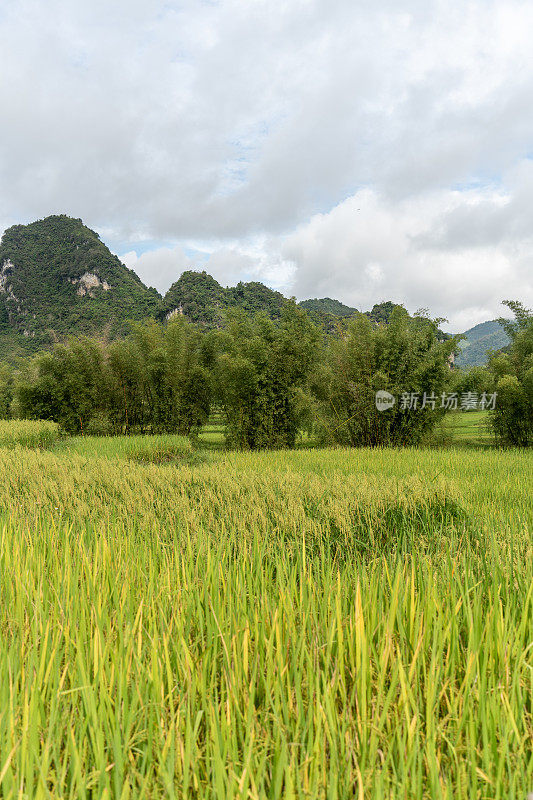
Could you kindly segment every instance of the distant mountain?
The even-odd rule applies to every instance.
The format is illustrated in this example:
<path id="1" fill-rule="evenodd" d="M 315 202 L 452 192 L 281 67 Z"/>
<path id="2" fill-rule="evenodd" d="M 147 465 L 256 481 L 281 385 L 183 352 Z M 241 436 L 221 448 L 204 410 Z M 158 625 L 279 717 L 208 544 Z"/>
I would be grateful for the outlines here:
<path id="1" fill-rule="evenodd" d="M 26 225 L 16 225 L 6 230 L 0 244 L 0 354 L 13 347 L 22 353 L 30 352 L 69 334 L 92 334 L 106 330 L 110 336 L 118 336 L 127 329 L 128 320 L 139 320 L 154 314 L 160 299 L 156 290 L 147 288 L 133 271 L 128 269 L 101 241 L 98 234 L 86 227 L 81 221 L 60 214 Z"/>
<path id="2" fill-rule="evenodd" d="M 162 298 L 155 289 L 146 287 L 135 273 L 126 267 L 81 220 L 58 214 L 26 225 L 16 225 L 6 230 L 0 243 L 0 360 L 29 354 L 69 335 L 96 335 L 104 333 L 112 339 L 128 331 L 130 321 L 156 317 L 164 321 L 177 314 L 208 328 L 221 327 L 227 309 L 240 308 L 249 313 L 264 312 L 272 319 L 278 319 L 288 300 L 280 293 L 259 282 L 240 282 L 234 287 L 224 287 L 206 272 L 185 271 Z M 486 363 L 488 350 L 501 348 L 508 344 L 508 338 L 498 322 L 494 320 L 477 325 L 466 332 L 456 364 L 463 367 Z M 358 310 L 332 298 L 302 300 L 299 304 L 325 332 L 335 332 L 340 321 L 354 315 Z M 366 314 L 376 322 L 386 324 L 396 304 L 388 301 L 377 304 Z"/>
<path id="3" fill-rule="evenodd" d="M 357 309 L 350 307 L 335 299 L 329 298 L 324 298 L 320 299 L 310 299 L 301 301 L 299 305 L 307 311 L 324 313 L 338 317 L 348 317 L 354 315 L 357 311 Z"/>
<path id="4" fill-rule="evenodd" d="M 340 319 L 346 319 L 358 313 L 358 309 L 346 305 L 336 299 L 328 298 L 314 299 L 304 300 L 299 303 L 300 307 L 304 308 L 313 320 L 327 331 L 334 330 Z M 375 322 L 382 323 L 387 323 L 393 310 L 398 305 L 391 301 L 387 301 L 373 306 L 372 310 L 364 313 Z"/>
<path id="5" fill-rule="evenodd" d="M 234 287 L 223 288 L 208 272 L 185 271 L 169 289 L 159 306 L 157 316 L 162 320 L 171 318 L 174 314 L 180 314 L 191 321 L 209 327 L 218 327 L 223 323 L 224 313 L 228 308 L 240 308 L 249 313 L 264 312 L 272 319 L 278 319 L 284 306 L 289 302 L 281 293 L 271 289 L 259 282 L 241 282 Z M 339 321 L 358 313 L 356 309 L 331 298 L 302 300 L 298 305 L 306 311 L 314 322 L 330 333 Z M 375 322 L 386 323 L 396 304 L 389 301 L 374 305 L 372 311 L 366 313 Z"/>
<path id="6" fill-rule="evenodd" d="M 282 294 L 258 282 L 239 283 L 234 287 L 223 288 L 212 276 L 205 272 L 185 271 L 169 289 L 159 306 L 158 315 L 160 319 L 168 319 L 177 314 L 182 315 L 191 321 L 207 327 L 217 327 L 222 324 L 224 313 L 228 308 L 240 308 L 249 313 L 264 312 L 272 319 L 279 319 L 283 306 L 289 302 Z"/>
<path id="7" fill-rule="evenodd" d="M 464 333 L 465 339 L 460 342 L 460 351 L 455 360 L 455 365 L 459 367 L 466 368 L 473 366 L 482 366 L 487 363 L 490 350 L 498 350 L 509 344 L 509 338 L 500 324 L 496 319 L 478 324 Z"/>

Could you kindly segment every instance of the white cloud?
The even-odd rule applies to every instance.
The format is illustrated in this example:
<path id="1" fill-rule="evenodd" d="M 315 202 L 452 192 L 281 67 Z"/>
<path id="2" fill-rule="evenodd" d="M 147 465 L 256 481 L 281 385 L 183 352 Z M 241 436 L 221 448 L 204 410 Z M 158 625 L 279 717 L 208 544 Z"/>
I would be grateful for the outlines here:
<path id="1" fill-rule="evenodd" d="M 286 293 L 291 289 L 296 268 L 292 262 L 283 259 L 279 247 L 279 240 L 267 240 L 263 237 L 255 237 L 242 242 L 226 245 L 219 243 L 211 244 L 203 242 L 188 243 L 188 256 L 181 246 L 157 248 L 138 254 L 134 249 L 119 256 L 123 263 L 138 274 L 145 284 L 153 286 L 163 294 L 177 279 L 184 270 L 205 270 L 224 286 L 234 286 L 240 281 L 260 281 Z"/>
<path id="2" fill-rule="evenodd" d="M 440 0 L 291 0 L 277 5 L 266 0 L 117 0 L 111 4 L 102 0 L 11 0 L 0 12 L 2 135 L 0 139 L 0 219 L 25 222 L 58 211 L 81 217 L 93 228 L 114 232 L 106 241 L 113 247 L 138 252 L 143 238 L 159 242 L 153 253 L 127 257 L 145 280 L 163 290 L 187 266 L 204 265 L 224 284 L 249 277 L 315 296 L 327 293 L 365 305 L 395 295 L 409 306 L 423 305 L 458 320 L 497 313 L 497 300 L 510 293 L 531 303 L 531 203 L 533 199 L 533 163 L 529 161 L 533 136 L 533 52 L 530 41 L 533 7 L 529 0 L 467 0 L 454 4 Z"/>
<path id="3" fill-rule="evenodd" d="M 297 265 L 294 290 L 300 298 L 311 295 L 336 297 L 361 309 L 369 309 L 374 303 L 389 299 L 406 304 L 412 311 L 420 307 L 429 307 L 433 314 L 449 318 L 451 328 L 456 330 L 502 314 L 501 299 L 520 298 L 533 305 L 533 231 L 517 233 L 522 227 L 518 213 L 511 216 L 508 210 L 515 200 L 493 190 L 439 191 L 419 197 L 393 201 L 371 190 L 363 190 L 326 213 L 315 216 L 287 237 L 282 246 L 283 255 Z"/>
<path id="4" fill-rule="evenodd" d="M 173 282 L 177 280 L 180 274 L 189 267 L 189 262 L 181 246 L 173 248 L 158 248 L 138 255 L 136 251 L 130 251 L 120 256 L 121 261 L 131 269 L 133 269 L 146 285 L 155 287 L 159 292 L 165 292 Z"/>

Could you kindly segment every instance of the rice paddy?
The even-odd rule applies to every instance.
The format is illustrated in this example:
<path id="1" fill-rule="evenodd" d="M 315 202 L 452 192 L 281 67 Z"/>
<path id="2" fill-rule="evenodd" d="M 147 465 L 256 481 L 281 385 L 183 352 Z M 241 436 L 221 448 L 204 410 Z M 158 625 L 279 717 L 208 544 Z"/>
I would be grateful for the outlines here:
<path id="1" fill-rule="evenodd" d="M 114 439 L 32 437 L 12 422 L 11 435 L 0 429 L 0 782 L 1 798 L 399 798 L 525 798 L 533 788 L 533 459 L 530 452 L 469 448 L 385 450 L 304 450 L 249 454 L 211 449 L 203 456 L 177 437 Z"/>

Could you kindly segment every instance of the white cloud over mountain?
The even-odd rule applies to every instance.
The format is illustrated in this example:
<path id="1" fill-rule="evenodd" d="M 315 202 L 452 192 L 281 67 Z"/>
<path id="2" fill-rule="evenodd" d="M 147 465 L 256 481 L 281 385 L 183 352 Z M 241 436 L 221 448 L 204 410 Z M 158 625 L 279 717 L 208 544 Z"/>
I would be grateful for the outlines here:
<path id="1" fill-rule="evenodd" d="M 499 300 L 513 296 L 533 305 L 533 93 L 532 3 L 515 0 L 474 0 L 451 4 L 440 0 L 362 1 L 344 0 L 228 0 L 197 2 L 70 0 L 11 0 L 0 8 L 2 134 L 0 138 L 0 219 L 2 226 L 60 212 L 81 217 L 148 282 L 163 290 L 186 268 L 205 268 L 226 285 L 241 279 L 260 279 L 299 297 L 328 295 L 365 308 L 389 298 L 448 317 L 457 329 L 500 314 Z M 146 239 L 154 242 L 152 251 L 143 252 Z"/>

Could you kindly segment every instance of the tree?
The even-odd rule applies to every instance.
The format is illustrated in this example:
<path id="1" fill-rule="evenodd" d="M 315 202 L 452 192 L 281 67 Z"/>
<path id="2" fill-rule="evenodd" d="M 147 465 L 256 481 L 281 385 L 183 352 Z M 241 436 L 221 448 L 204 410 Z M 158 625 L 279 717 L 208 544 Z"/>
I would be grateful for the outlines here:
<path id="1" fill-rule="evenodd" d="M 110 348 L 109 361 L 111 376 L 111 415 L 118 427 L 126 432 L 134 430 L 158 433 L 175 432 L 188 435 L 197 432 L 208 417 L 211 399 L 211 377 L 204 363 L 209 357 L 202 345 L 202 336 L 194 325 L 187 323 L 182 317 L 177 317 L 166 326 L 151 322 L 136 325 L 131 335 L 121 342 L 117 342 Z"/>
<path id="2" fill-rule="evenodd" d="M 324 439 L 346 445 L 389 445 L 416 444 L 435 425 L 443 411 L 440 407 L 440 394 L 446 386 L 450 375 L 448 359 L 456 345 L 454 338 L 443 341 L 438 329 L 439 320 L 431 320 L 422 312 L 412 318 L 402 306 L 392 308 L 387 324 L 374 324 L 365 314 L 357 314 L 348 324 L 342 335 L 329 341 L 326 348 L 326 356 L 313 381 L 314 392 L 320 404 L 322 423 L 322 434 Z M 388 392 L 395 398 L 394 406 L 384 411 L 376 408 L 376 393 L 379 389 Z M 410 398 L 404 409 L 400 401 L 402 396 Z M 421 408 L 426 394 L 426 406 Z"/>
<path id="3" fill-rule="evenodd" d="M 318 332 L 305 313 L 292 302 L 282 310 L 280 324 L 276 324 L 261 313 L 251 318 L 239 310 L 230 312 L 227 328 L 219 334 L 218 384 L 223 408 L 227 422 L 227 442 L 231 445 L 243 449 L 294 447 L 299 425 L 300 391 L 305 385 L 318 353 Z"/>
<path id="4" fill-rule="evenodd" d="M 193 434 L 204 424 L 209 414 L 212 381 L 207 366 L 212 356 L 210 349 L 203 346 L 203 338 L 195 327 L 182 319 L 165 326 L 152 321 L 136 325 L 129 336 L 108 346 L 92 339 L 70 340 L 67 344 L 56 346 L 53 351 L 39 355 L 21 371 L 16 389 L 18 408 L 23 417 L 56 420 L 68 433 L 172 433 Z"/>
<path id="5" fill-rule="evenodd" d="M 0 419 L 10 419 L 12 415 L 13 389 L 14 383 L 13 370 L 8 364 L 0 364 Z"/>
<path id="6" fill-rule="evenodd" d="M 53 352 L 39 354 L 21 372 L 15 389 L 19 413 L 25 418 L 57 421 L 68 433 L 85 433 L 92 417 L 105 410 L 107 395 L 107 379 L 103 346 L 97 340 L 86 339 L 71 339 L 67 344 L 56 346 Z"/>
<path id="7" fill-rule="evenodd" d="M 497 396 L 495 409 L 491 414 L 491 422 L 496 435 L 505 444 L 517 446 L 531 446 L 533 439 L 533 313 L 517 301 L 503 301 L 514 314 L 515 320 L 498 320 L 511 340 L 507 353 L 495 353 L 489 361 L 489 369 L 493 375 L 496 386 Z"/>

